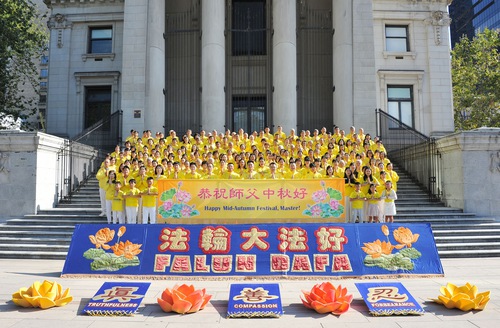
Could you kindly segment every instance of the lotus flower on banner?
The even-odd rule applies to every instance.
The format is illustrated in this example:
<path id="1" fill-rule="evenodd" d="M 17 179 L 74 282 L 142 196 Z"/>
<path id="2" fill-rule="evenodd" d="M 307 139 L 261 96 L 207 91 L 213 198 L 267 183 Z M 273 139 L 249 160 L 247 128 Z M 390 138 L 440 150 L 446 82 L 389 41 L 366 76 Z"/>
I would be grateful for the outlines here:
<path id="1" fill-rule="evenodd" d="M 308 308 L 312 309 L 321 314 L 328 313 L 330 312 L 335 315 L 339 315 L 346 312 L 349 308 L 353 298 L 352 294 L 348 295 L 347 290 L 340 285 L 336 287 L 328 281 L 320 284 L 316 284 L 310 291 L 302 291 L 301 299 L 303 304 Z"/>
<path id="2" fill-rule="evenodd" d="M 156 300 L 164 312 L 176 312 L 180 314 L 193 313 L 203 309 L 210 300 L 212 296 L 207 294 L 205 289 L 197 289 L 192 285 L 181 284 L 183 285 L 175 285 L 172 289 L 166 288 L 163 292 L 161 297 Z"/>

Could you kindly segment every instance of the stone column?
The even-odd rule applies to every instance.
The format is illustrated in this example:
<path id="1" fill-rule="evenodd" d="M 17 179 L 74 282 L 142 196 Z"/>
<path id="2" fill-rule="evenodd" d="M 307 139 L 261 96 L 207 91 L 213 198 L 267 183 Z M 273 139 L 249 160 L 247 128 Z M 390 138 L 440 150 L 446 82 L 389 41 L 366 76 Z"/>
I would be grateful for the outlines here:
<path id="1" fill-rule="evenodd" d="M 224 0 L 205 0 L 201 2 L 202 8 L 202 62 L 201 66 L 202 74 L 202 86 L 201 105 L 202 109 L 201 118 L 202 129 L 208 131 L 215 129 L 218 131 L 224 131 L 225 119 L 225 94 L 224 90 L 225 82 L 225 38 L 224 34 L 225 14 L 225 4 Z"/>
<path id="2" fill-rule="evenodd" d="M 334 32 L 333 39 L 333 83 L 335 87 L 333 98 L 334 124 L 347 131 L 354 121 L 353 98 L 353 13 L 352 0 L 332 0 L 332 20 Z"/>
<path id="3" fill-rule="evenodd" d="M 122 136 L 126 137 L 132 128 L 141 132 L 146 128 L 144 117 L 147 109 L 146 105 L 147 65 L 147 57 L 146 50 L 147 46 L 148 16 L 148 0 L 135 0 L 133 1 L 126 1 L 124 5 L 123 52 L 127 56 L 123 56 L 122 65 L 121 106 L 123 113 L 123 119 Z"/>
<path id="4" fill-rule="evenodd" d="M 272 10 L 273 18 L 273 37 L 272 41 L 273 55 L 273 86 L 274 90 L 273 99 L 273 124 L 282 126 L 284 131 L 297 128 L 297 59 L 296 26 L 296 2 L 288 0 L 274 0 Z"/>
<path id="5" fill-rule="evenodd" d="M 153 131 L 153 134 L 158 131 L 164 131 L 165 117 L 165 97 L 164 93 L 165 85 L 165 42 L 164 38 L 165 26 L 165 0 L 149 0 L 148 5 L 147 47 L 146 85 L 146 108 L 144 112 L 144 120 L 145 128 Z"/>

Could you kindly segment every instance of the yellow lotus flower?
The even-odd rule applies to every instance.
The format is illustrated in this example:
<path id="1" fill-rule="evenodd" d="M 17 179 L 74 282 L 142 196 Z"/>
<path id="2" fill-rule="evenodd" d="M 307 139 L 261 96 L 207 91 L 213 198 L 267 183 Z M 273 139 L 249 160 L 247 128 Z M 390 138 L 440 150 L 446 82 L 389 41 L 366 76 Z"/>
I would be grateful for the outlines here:
<path id="1" fill-rule="evenodd" d="M 24 287 L 19 289 L 20 290 L 12 295 L 12 300 L 14 304 L 24 307 L 38 307 L 45 309 L 57 306 L 63 306 L 71 302 L 74 298 L 69 293 L 69 288 L 62 292 L 62 287 L 58 283 L 45 280 L 43 283 L 36 281 L 28 288 Z"/>
<path id="2" fill-rule="evenodd" d="M 394 247 L 390 242 L 380 241 L 381 240 L 376 240 L 376 241 L 369 243 L 364 243 L 365 247 L 362 247 L 362 250 L 373 258 L 378 258 L 382 256 L 382 254 L 388 255 L 392 253 Z"/>
<path id="3" fill-rule="evenodd" d="M 203 309 L 212 297 L 211 295 L 206 294 L 205 289 L 196 290 L 193 285 L 181 284 L 183 285 L 175 285 L 172 289 L 166 288 L 163 292 L 161 297 L 156 300 L 164 312 L 176 312 L 180 314 L 193 313 Z"/>
<path id="4" fill-rule="evenodd" d="M 463 286 L 459 287 L 453 284 L 449 283 L 447 285 L 440 288 L 441 295 L 439 295 L 437 299 L 430 299 L 438 304 L 442 304 L 449 309 L 453 308 L 457 308 L 463 311 L 478 310 L 483 310 L 490 299 L 490 290 L 482 293 L 478 293 L 478 288 L 474 285 L 467 283 Z"/>
<path id="5" fill-rule="evenodd" d="M 301 299 L 303 304 L 308 308 L 312 309 L 321 314 L 328 313 L 330 312 L 335 315 L 339 315 L 346 312 L 349 308 L 353 298 L 353 295 L 347 295 L 347 289 L 339 285 L 337 288 L 329 282 L 325 282 L 320 284 L 316 284 L 311 290 L 310 292 L 306 291 L 302 291 Z"/>
<path id="6" fill-rule="evenodd" d="M 396 241 L 401 244 L 407 246 L 405 247 L 411 248 L 412 244 L 413 243 L 417 242 L 418 238 L 419 238 L 419 234 L 413 234 L 411 230 L 409 228 L 403 227 L 399 227 L 399 228 L 393 231 L 393 235 Z"/>
<path id="7" fill-rule="evenodd" d="M 95 236 L 93 235 L 89 235 L 89 237 L 90 241 L 94 244 L 97 249 L 102 247 L 104 249 L 109 250 L 110 246 L 106 244 L 111 241 L 114 237 L 115 233 L 115 231 L 108 228 L 104 228 L 97 231 L 97 232 Z"/>

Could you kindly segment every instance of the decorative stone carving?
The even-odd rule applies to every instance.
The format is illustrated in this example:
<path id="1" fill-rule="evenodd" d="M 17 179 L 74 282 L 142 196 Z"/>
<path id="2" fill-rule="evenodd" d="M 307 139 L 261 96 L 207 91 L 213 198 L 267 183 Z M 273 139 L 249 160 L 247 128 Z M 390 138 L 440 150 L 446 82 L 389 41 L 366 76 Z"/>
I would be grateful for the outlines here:
<path id="1" fill-rule="evenodd" d="M 7 154 L 0 153 L 0 173 L 9 174 L 10 172 L 8 168 L 7 167 L 8 165 L 9 155 Z"/>
<path id="2" fill-rule="evenodd" d="M 435 42 L 436 45 L 441 45 L 442 41 L 442 27 L 445 26 L 449 26 L 451 23 L 451 18 L 450 18 L 448 13 L 443 11 L 434 11 L 432 12 L 431 13 L 431 17 L 425 20 L 426 23 L 433 26 L 434 30 Z"/>
<path id="3" fill-rule="evenodd" d="M 67 20 L 66 16 L 63 15 L 58 13 L 59 14 L 52 15 L 49 19 L 47 23 L 47 26 L 51 29 L 56 29 L 57 31 L 57 44 L 58 48 L 62 48 L 63 46 L 63 30 L 67 28 L 71 28 L 72 27 L 72 23 Z"/>
<path id="4" fill-rule="evenodd" d="M 493 173 L 500 173 L 500 151 L 499 151 L 495 153 L 491 153 L 490 158 L 491 158 L 490 165 L 490 171 Z"/>

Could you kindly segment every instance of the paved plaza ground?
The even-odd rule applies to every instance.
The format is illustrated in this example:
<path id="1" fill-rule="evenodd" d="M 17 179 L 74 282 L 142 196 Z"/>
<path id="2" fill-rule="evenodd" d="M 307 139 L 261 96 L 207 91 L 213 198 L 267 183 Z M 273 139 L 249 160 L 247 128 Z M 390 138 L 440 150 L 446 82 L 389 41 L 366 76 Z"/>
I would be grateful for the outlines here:
<path id="1" fill-rule="evenodd" d="M 227 319 L 226 315 L 230 281 L 188 281 L 200 288 L 206 288 L 208 293 L 214 296 L 205 309 L 196 314 L 182 315 L 163 313 L 156 303 L 156 299 L 166 287 L 172 287 L 177 281 L 161 280 L 153 280 L 144 300 L 135 316 L 127 317 L 93 317 L 80 314 L 83 308 L 103 283 L 112 279 L 90 278 L 81 279 L 59 278 L 64 262 L 55 260 L 32 260 L 0 259 L 0 328 L 56 328 L 60 327 L 79 328 L 112 328 L 145 327 L 188 328 L 202 327 L 206 328 L 229 327 L 318 328 L 340 327 L 427 328 L 435 327 L 446 328 L 500 327 L 500 258 L 478 258 L 476 259 L 442 259 L 445 277 L 429 278 L 398 279 L 420 303 L 426 312 L 424 316 L 405 316 L 375 317 L 371 316 L 354 284 L 364 280 L 356 279 L 334 280 L 333 284 L 343 284 L 354 297 L 350 310 L 339 317 L 331 315 L 321 315 L 305 308 L 299 298 L 300 290 L 309 290 L 314 284 L 324 280 L 275 280 L 280 286 L 285 314 L 281 318 L 271 319 Z M 28 286 L 37 280 L 42 281 L 46 279 L 58 281 L 64 288 L 70 288 L 75 300 L 65 307 L 44 310 L 19 308 L 11 302 L 11 295 L 21 287 Z M 440 287 L 448 282 L 461 285 L 469 282 L 478 286 L 480 292 L 491 290 L 491 299 L 484 311 L 463 312 L 456 309 L 450 310 L 427 300 L 438 296 Z M 396 280 L 380 279 L 379 282 Z"/>

